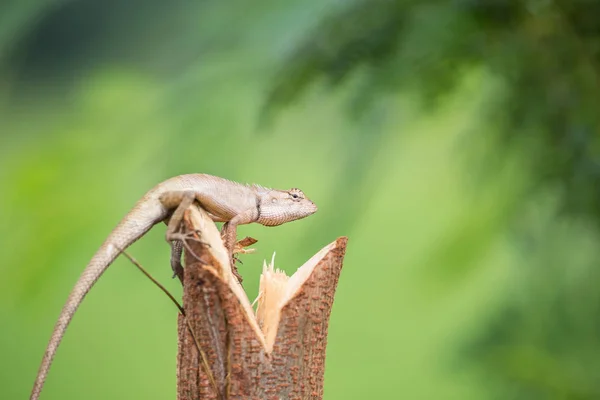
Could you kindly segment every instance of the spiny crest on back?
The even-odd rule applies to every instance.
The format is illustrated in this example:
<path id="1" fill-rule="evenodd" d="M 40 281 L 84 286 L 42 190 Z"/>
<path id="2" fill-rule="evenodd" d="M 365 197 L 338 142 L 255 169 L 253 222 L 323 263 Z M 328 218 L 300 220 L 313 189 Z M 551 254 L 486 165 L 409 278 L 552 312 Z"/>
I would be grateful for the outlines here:
<path id="1" fill-rule="evenodd" d="M 214 177 L 212 178 L 216 179 L 230 183 L 234 185 L 238 185 L 253 189 L 255 189 L 260 192 L 262 193 L 266 193 L 272 190 L 274 190 L 273 189 L 257 184 L 253 183 L 249 184 L 250 183 L 242 183 L 234 181 L 229 179 L 218 177 Z"/>
<path id="2" fill-rule="evenodd" d="M 246 184 L 246 186 L 252 188 L 256 189 L 259 193 L 267 193 L 273 190 L 274 189 L 270 188 L 257 184 L 253 183 L 254 184 Z"/>

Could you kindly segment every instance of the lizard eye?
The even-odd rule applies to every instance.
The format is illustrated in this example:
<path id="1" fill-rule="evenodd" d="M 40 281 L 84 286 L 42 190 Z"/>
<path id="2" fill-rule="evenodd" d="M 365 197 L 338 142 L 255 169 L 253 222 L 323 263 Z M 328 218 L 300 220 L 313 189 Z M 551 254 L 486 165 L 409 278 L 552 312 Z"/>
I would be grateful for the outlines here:
<path id="1" fill-rule="evenodd" d="M 288 191 L 289 196 L 295 201 L 298 201 L 304 198 L 304 196 L 301 190 L 296 188 L 293 188 Z"/>

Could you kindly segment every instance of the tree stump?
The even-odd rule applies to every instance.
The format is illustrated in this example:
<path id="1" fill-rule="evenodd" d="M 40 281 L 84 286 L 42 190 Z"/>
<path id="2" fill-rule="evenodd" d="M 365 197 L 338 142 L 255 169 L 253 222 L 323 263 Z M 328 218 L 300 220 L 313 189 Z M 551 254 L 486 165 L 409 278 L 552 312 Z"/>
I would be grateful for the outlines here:
<path id="1" fill-rule="evenodd" d="M 185 269 L 183 283 L 183 305 L 186 316 L 178 316 L 177 400 L 218 399 L 322 399 L 328 322 L 348 238 L 341 237 L 318 252 L 289 278 L 283 272 L 274 270 L 272 263 L 263 267 L 257 312 L 255 313 L 242 287 L 233 276 L 228 255 L 216 226 L 202 209 L 194 205 L 186 210 L 182 230 L 199 240 L 188 240 L 185 252 Z"/>

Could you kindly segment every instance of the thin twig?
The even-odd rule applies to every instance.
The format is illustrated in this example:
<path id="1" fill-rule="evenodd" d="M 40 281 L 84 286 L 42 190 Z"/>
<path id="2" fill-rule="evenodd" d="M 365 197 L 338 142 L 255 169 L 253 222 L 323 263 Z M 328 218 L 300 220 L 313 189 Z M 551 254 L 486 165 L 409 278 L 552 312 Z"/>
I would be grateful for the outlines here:
<path id="1" fill-rule="evenodd" d="M 221 400 L 222 396 L 218 388 L 208 362 L 208 358 L 206 354 L 202 349 L 189 321 L 186 316 L 185 311 L 178 301 L 174 297 L 170 292 L 147 271 L 144 269 L 138 261 L 122 249 L 118 248 L 119 252 L 127 257 L 132 264 L 133 264 L 162 291 L 168 296 L 178 309 L 180 313 L 183 317 L 187 327 L 194 341 L 196 347 L 200 355 L 206 373 L 216 394 L 218 399 Z"/>
<path id="2" fill-rule="evenodd" d="M 180 304 L 168 290 L 159 282 L 148 272 L 142 267 L 140 263 L 125 251 L 123 250 L 119 250 L 123 255 L 128 258 L 131 263 L 132 263 L 148 278 L 161 290 L 167 295 L 179 310 L 180 313 L 185 316 L 185 312 L 183 308 Z"/>

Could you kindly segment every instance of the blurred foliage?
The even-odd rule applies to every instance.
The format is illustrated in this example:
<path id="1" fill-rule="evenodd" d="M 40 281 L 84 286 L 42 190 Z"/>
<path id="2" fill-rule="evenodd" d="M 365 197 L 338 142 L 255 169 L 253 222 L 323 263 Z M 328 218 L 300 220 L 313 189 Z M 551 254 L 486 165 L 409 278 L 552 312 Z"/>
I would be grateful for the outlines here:
<path id="1" fill-rule="evenodd" d="M 143 192 L 161 180 L 180 173 L 204 172 L 275 187 L 300 186 L 320 207 L 312 218 L 273 229 L 248 225 L 239 232 L 259 238 L 259 255 L 245 257 L 242 272 L 251 299 L 256 293 L 261 260 L 277 250 L 276 264 L 289 272 L 338 235 L 351 237 L 330 326 L 326 379 L 326 399 L 400 398 L 423 399 L 594 399 L 600 397 L 597 375 L 600 346 L 597 332 L 600 199 L 598 185 L 600 1 L 527 1 L 301 0 L 241 2 L 30 0 L 0 2 L 0 181 L 4 196 L 0 196 L 0 251 L 3 255 L 0 284 L 0 399 L 25 398 L 58 311 L 87 260 L 104 237 Z M 58 352 L 43 398 L 170 398 L 175 394 L 175 310 L 132 266 L 119 259 L 85 301 Z M 131 248 L 136 257 L 163 282 L 168 279 L 168 249 L 159 227 Z M 176 282 L 168 281 L 169 288 L 179 294 Z"/>
<path id="2" fill-rule="evenodd" d="M 486 124 L 478 135 L 488 135 L 490 131 L 500 131 L 504 149 L 517 145 L 526 150 L 527 167 L 535 177 L 530 188 L 538 192 L 549 186 L 558 189 L 559 208 L 579 218 L 592 217 L 596 226 L 600 220 L 600 151 L 600 36 L 600 1 L 518 1 L 474 0 L 452 1 L 369 0 L 356 2 L 324 19 L 288 57 L 271 91 L 269 107 L 276 108 L 293 100 L 311 83 L 323 77 L 334 87 L 360 71 L 363 81 L 355 94 L 361 107 L 398 90 L 415 92 L 429 108 L 437 106 L 441 95 L 455 88 L 465 71 L 475 66 L 483 67 L 501 81 L 503 87 L 485 111 Z M 488 359 L 494 381 L 501 380 L 506 391 L 499 390 L 498 398 L 554 398 L 587 399 L 600 397 L 596 361 L 600 350 L 597 338 L 598 326 L 592 322 L 600 303 L 597 292 L 597 283 L 597 266 L 595 259 L 576 260 L 560 257 L 567 238 L 554 232 L 555 228 L 549 225 L 548 232 L 536 232 L 532 237 L 552 243 L 524 275 L 524 283 L 518 290 L 528 294 L 510 303 L 486 331 L 482 344 L 474 356 Z M 564 268 L 581 262 L 584 272 L 565 281 Z M 521 236 L 532 234 L 523 228 Z"/>
<path id="3" fill-rule="evenodd" d="M 503 87 L 485 112 L 490 126 L 501 127 L 503 138 L 510 144 L 517 142 L 528 147 L 529 167 L 536 172 L 541 183 L 558 185 L 564 193 L 563 200 L 565 207 L 571 212 L 600 218 L 600 192 L 597 182 L 600 175 L 600 145 L 599 141 L 600 113 L 600 22 L 596 16 L 600 14 L 600 2 L 591 0 L 546 1 L 542 0 L 470 0 L 448 1 L 368 0 L 351 2 L 348 6 L 324 18 L 288 56 L 273 85 L 267 110 L 287 104 L 298 96 L 309 84 L 324 77 L 332 86 L 342 84 L 354 73 L 360 71 L 363 83 L 357 87 L 355 108 L 363 109 L 387 94 L 401 90 L 414 92 L 422 97 L 426 105 L 433 107 L 442 94 L 454 88 L 466 71 L 473 66 L 481 66 L 500 79 Z"/>

